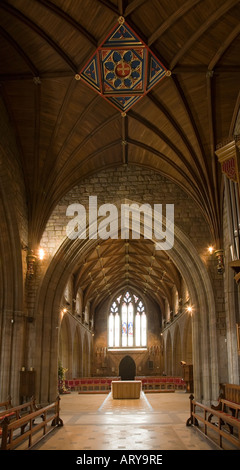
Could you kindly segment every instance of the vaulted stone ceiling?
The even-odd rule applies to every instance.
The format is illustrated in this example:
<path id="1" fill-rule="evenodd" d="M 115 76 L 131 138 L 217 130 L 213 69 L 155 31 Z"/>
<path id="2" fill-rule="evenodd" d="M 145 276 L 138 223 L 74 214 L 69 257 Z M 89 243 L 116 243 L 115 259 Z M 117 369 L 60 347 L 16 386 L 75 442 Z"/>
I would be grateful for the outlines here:
<path id="1" fill-rule="evenodd" d="M 215 153 L 216 146 L 232 138 L 240 101 L 239 89 L 240 77 L 239 51 L 240 47 L 240 0 L 68 0 L 0 0 L 0 33 L 1 37 L 0 60 L 0 89 L 16 133 L 20 164 L 23 170 L 29 211 L 30 242 L 33 247 L 38 244 L 49 216 L 57 203 L 70 189 L 84 178 L 103 168 L 130 163 L 154 169 L 174 181 L 196 201 L 208 223 L 217 244 L 221 243 L 221 176 Z M 128 111 L 125 116 L 79 78 L 79 73 L 117 22 L 120 15 L 152 51 L 168 72 L 165 77 Z"/>

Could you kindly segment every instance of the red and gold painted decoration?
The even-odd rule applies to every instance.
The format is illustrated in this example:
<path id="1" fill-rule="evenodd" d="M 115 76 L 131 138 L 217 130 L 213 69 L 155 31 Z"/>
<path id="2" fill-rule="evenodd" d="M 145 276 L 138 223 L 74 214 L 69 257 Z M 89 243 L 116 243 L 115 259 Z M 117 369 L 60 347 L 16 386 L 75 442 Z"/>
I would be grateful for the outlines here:
<path id="1" fill-rule="evenodd" d="M 240 178 L 239 177 L 240 164 L 239 155 L 239 142 L 232 141 L 218 148 L 215 152 L 218 158 L 218 160 L 221 165 L 221 169 L 224 174 L 231 180 L 237 183 L 239 183 Z"/>
<path id="2" fill-rule="evenodd" d="M 235 182 L 237 181 L 237 177 L 236 166 L 234 157 L 231 158 L 224 161 L 223 161 L 221 166 L 222 168 L 222 172 L 225 173 L 227 177 Z"/>
<path id="3" fill-rule="evenodd" d="M 117 24 L 98 48 L 94 54 L 76 77 L 76 79 L 80 79 L 93 89 L 120 111 L 124 113 L 128 111 L 134 104 L 151 90 L 164 76 L 169 74 L 159 60 L 126 22 L 123 17 L 120 17 Z"/>

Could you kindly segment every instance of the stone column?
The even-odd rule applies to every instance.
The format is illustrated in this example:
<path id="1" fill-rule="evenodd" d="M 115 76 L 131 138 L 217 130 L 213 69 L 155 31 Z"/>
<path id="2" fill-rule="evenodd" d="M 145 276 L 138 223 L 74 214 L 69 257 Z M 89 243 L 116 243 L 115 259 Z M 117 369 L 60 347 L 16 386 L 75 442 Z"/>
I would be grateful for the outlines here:
<path id="1" fill-rule="evenodd" d="M 10 310 L 5 310 L 3 313 L 4 320 L 3 321 L 2 340 L 1 349 L 1 358 L 0 377 L 1 387 L 0 400 L 5 401 L 9 395 L 12 397 L 12 401 L 15 405 L 19 404 L 19 389 L 20 371 L 22 366 L 23 354 L 24 336 L 25 326 L 24 328 L 25 319 L 22 312 L 14 312 Z"/>

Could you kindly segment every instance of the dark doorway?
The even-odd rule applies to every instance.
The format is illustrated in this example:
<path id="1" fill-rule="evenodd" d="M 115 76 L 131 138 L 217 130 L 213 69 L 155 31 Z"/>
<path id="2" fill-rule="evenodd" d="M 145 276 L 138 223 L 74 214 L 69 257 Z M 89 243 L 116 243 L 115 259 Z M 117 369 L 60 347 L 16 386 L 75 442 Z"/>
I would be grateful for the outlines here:
<path id="1" fill-rule="evenodd" d="M 133 359 L 129 356 L 125 356 L 121 361 L 119 365 L 119 375 L 121 378 L 121 380 L 133 380 L 135 379 L 136 371 L 136 365 Z"/>

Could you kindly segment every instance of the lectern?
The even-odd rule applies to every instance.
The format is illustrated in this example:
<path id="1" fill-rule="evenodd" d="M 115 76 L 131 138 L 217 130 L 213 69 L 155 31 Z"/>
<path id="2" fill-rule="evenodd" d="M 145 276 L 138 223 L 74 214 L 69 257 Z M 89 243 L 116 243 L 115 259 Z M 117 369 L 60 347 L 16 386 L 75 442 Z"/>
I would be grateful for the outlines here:
<path id="1" fill-rule="evenodd" d="M 181 367 L 183 367 L 183 378 L 186 383 L 186 392 L 188 392 L 193 393 L 194 389 L 193 376 L 193 365 L 191 364 L 185 364 Z"/>

